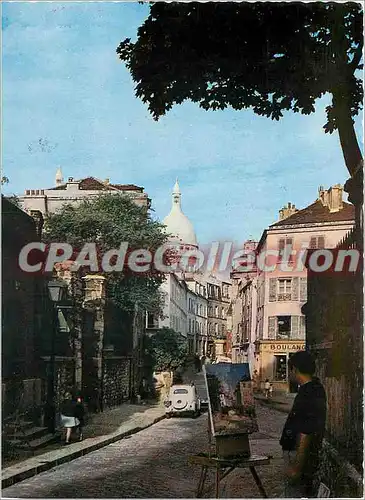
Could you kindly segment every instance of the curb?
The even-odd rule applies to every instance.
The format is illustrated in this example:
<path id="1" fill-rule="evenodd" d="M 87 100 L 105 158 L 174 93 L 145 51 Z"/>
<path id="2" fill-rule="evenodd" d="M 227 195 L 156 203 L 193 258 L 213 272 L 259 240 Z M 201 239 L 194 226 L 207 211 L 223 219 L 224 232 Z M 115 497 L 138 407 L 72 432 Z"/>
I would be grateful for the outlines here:
<path id="1" fill-rule="evenodd" d="M 165 415 L 161 415 L 148 424 L 130 429 L 114 436 L 106 438 L 101 441 L 66 454 L 55 459 L 45 460 L 41 458 L 47 454 L 41 455 L 34 459 L 34 465 L 30 465 L 9 476 L 2 479 L 2 490 L 24 480 L 39 474 L 60 465 L 71 461 L 75 459 L 102 448 L 108 445 L 116 442 L 124 438 L 137 433 L 152 426 L 167 417 Z M 6 469 L 3 469 L 2 476 L 6 475 Z M 21 465 L 17 468 L 21 469 Z"/>

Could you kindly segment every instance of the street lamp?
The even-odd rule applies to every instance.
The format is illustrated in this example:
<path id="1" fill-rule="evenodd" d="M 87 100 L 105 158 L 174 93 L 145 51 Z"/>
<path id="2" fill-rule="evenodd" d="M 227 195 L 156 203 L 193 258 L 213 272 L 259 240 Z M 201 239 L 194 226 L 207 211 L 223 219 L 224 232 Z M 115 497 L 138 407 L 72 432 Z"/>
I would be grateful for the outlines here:
<path id="1" fill-rule="evenodd" d="M 56 338 L 58 330 L 58 310 L 57 306 L 61 301 L 67 285 L 64 281 L 58 280 L 53 280 L 48 282 L 49 295 L 53 305 L 52 310 L 52 328 L 51 345 L 50 368 L 50 373 L 48 379 L 47 401 L 46 414 L 47 426 L 51 434 L 55 432 L 56 415 L 55 398 L 55 350 Z"/>

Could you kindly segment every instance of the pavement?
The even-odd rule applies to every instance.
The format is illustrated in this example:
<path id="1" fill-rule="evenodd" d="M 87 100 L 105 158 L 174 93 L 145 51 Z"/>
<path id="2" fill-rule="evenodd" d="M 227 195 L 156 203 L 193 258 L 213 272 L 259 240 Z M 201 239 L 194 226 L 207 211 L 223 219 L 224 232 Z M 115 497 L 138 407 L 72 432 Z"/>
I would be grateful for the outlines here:
<path id="1" fill-rule="evenodd" d="M 272 408 L 278 411 L 288 414 L 291 410 L 293 403 L 296 394 L 291 394 L 281 393 L 275 394 L 270 398 L 266 398 L 264 394 L 260 393 L 255 393 L 254 396 L 256 401 L 260 402 L 262 404 Z"/>
<path id="2" fill-rule="evenodd" d="M 163 405 L 155 404 L 142 404 L 138 405 L 125 404 L 113 409 L 108 409 L 101 413 L 91 415 L 90 420 L 84 430 L 84 441 L 76 442 L 66 446 L 61 444 L 54 445 L 49 451 L 9 466 L 2 469 L 2 488 L 8 488 L 21 481 L 23 482 L 32 477 L 61 465 L 67 463 L 120 441 L 128 438 L 134 434 L 146 429 L 159 422 L 165 418 L 165 409 Z M 272 399 L 267 400 L 264 395 L 257 393 L 255 398 L 261 407 L 266 407 L 275 420 L 281 421 L 285 416 L 278 418 L 276 410 L 286 414 L 290 411 L 293 400 L 293 395 L 274 395 Z M 201 372 L 197 374 L 192 372 L 186 375 L 186 380 L 194 379 L 200 398 L 206 398 L 206 391 L 203 374 Z M 271 440 L 274 436 L 270 433 L 262 435 L 259 433 L 257 437 L 261 439 L 267 438 Z M 267 452 L 266 448 L 261 451 Z M 267 427 L 267 421 L 264 426 Z"/>
<path id="3" fill-rule="evenodd" d="M 196 498 L 196 490 L 201 470 L 198 466 L 189 464 L 189 456 L 208 450 L 208 416 L 205 412 L 198 418 L 178 418 L 164 419 L 152 426 L 86 455 L 3 489 L 1 498 L 154 498 Z M 250 435 L 250 445 L 252 454 L 273 456 L 269 464 L 257 466 L 256 470 L 261 479 L 269 498 L 282 498 L 283 486 L 283 462 L 279 439 L 286 415 L 265 405 L 257 404 L 257 412 L 259 432 Z M 248 468 L 235 470 L 222 481 L 221 498 L 262 498 Z M 214 473 L 210 471 L 207 478 L 207 486 L 214 486 Z M 208 492 L 204 497 L 212 498 Z"/>
<path id="4" fill-rule="evenodd" d="M 51 450 L 9 466 L 2 469 L 2 488 L 6 488 L 9 486 L 59 465 L 65 463 L 92 452 L 147 428 L 165 418 L 165 408 L 161 405 L 139 405 L 123 404 L 122 406 L 99 413 L 90 416 L 90 421 L 84 430 L 84 438 L 82 442 L 74 442 L 67 446 L 60 443 L 53 445 Z"/>

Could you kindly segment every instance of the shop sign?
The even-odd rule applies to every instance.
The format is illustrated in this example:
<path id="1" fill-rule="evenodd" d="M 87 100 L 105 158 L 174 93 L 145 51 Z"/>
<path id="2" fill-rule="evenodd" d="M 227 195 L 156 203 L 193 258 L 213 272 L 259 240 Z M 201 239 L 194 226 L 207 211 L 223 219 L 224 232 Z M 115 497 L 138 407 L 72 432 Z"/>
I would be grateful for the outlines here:
<path id="1" fill-rule="evenodd" d="M 267 345 L 267 344 L 262 346 L 264 351 L 283 351 L 281 352 L 288 351 L 295 351 L 293 352 L 305 350 L 305 344 L 273 344 Z"/>

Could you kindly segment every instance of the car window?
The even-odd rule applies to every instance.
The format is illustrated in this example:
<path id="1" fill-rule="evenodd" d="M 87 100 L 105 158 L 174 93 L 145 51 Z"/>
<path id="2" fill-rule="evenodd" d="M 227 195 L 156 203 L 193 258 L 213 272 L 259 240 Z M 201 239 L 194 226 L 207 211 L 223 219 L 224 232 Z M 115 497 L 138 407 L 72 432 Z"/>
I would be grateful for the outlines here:
<path id="1" fill-rule="evenodd" d="M 174 392 L 174 394 L 188 394 L 188 390 L 186 389 L 175 389 Z"/>

